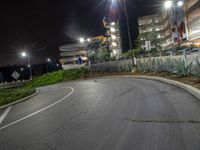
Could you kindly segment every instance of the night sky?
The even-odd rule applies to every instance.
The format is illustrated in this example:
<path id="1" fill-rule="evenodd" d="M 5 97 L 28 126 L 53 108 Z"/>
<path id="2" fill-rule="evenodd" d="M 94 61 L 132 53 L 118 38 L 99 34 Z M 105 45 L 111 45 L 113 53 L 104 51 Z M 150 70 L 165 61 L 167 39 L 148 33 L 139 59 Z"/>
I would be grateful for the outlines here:
<path id="1" fill-rule="evenodd" d="M 40 63 L 45 61 L 47 57 L 54 59 L 59 59 L 59 52 L 58 47 L 65 43 L 69 43 L 75 40 L 81 36 L 94 36 L 104 34 L 105 31 L 102 24 L 102 18 L 109 15 L 110 5 L 109 0 L 16 0 L 14 1 L 8 0 L 4 2 L 1 0 L 0 11 L 0 66 L 25 63 L 19 55 L 23 49 L 30 49 L 29 53 L 31 54 L 32 62 L 35 63 Z M 132 18 L 144 15 L 152 14 L 156 9 L 159 4 L 152 0 L 126 0 L 128 9 L 129 17 Z M 119 15 L 118 17 L 124 17 Z"/>

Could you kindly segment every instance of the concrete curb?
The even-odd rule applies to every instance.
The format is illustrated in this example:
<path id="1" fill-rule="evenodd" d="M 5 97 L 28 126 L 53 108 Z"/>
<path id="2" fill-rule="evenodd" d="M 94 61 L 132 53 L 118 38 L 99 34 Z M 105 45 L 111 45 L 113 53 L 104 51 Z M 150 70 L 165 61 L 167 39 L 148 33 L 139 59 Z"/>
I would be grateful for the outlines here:
<path id="1" fill-rule="evenodd" d="M 35 96 L 40 92 L 36 89 L 36 92 L 35 93 L 31 95 L 21 99 L 8 104 L 1 106 L 0 105 L 0 110 L 3 109 L 5 109 L 6 108 L 17 104 L 27 100 Z"/>
<path id="2" fill-rule="evenodd" d="M 124 75 L 126 76 L 104 76 L 109 78 L 110 77 L 121 78 L 125 77 L 123 78 L 135 78 L 142 79 L 153 80 L 158 81 L 172 85 L 176 86 L 186 91 L 197 98 L 198 99 L 200 100 L 200 90 L 194 87 L 187 84 L 182 83 L 177 81 L 172 80 L 159 77 L 148 76 L 144 76 L 134 75 L 130 76 Z"/>

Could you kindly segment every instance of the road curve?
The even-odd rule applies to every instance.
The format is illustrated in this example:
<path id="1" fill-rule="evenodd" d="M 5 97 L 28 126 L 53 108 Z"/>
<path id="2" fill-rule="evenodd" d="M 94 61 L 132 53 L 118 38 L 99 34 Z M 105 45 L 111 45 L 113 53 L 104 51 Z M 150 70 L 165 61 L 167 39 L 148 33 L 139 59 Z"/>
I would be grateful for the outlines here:
<path id="1" fill-rule="evenodd" d="M 39 94 L 27 101 L 13 106 L 12 108 L 0 125 L 0 150 L 200 150 L 200 102 L 194 97 L 180 88 L 156 81 L 130 78 L 107 78 L 105 79 L 99 79 L 83 80 L 63 83 L 55 85 L 43 87 L 39 89 Z M 5 111 L 0 110 L 0 116 Z"/>

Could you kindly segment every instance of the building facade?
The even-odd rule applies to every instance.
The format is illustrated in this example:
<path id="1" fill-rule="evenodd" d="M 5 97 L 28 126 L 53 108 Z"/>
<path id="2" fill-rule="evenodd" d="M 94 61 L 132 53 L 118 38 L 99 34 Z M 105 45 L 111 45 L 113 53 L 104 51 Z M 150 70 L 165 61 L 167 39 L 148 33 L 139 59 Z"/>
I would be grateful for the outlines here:
<path id="1" fill-rule="evenodd" d="M 188 22 L 189 37 L 189 41 L 193 43 L 195 47 L 200 47 L 200 0 L 187 0 L 186 3 L 186 8 L 187 12 L 186 14 L 186 18 Z"/>
<path id="2" fill-rule="evenodd" d="M 139 26 L 139 37 L 143 44 L 143 48 L 145 48 L 145 41 L 150 41 L 151 43 L 151 47 L 152 49 L 155 48 L 159 50 L 161 50 L 172 46 L 172 42 L 171 37 L 172 37 L 171 30 L 171 26 L 169 16 L 167 13 L 163 12 L 162 13 L 151 15 L 141 17 L 140 16 L 138 20 Z"/>
<path id="3" fill-rule="evenodd" d="M 155 37 L 157 37 L 159 45 L 160 45 L 162 50 L 163 49 L 172 48 L 177 46 L 181 47 L 182 46 L 186 46 L 188 47 L 192 45 L 196 47 L 200 47 L 200 0 L 185 0 L 184 2 L 183 0 L 183 5 L 179 6 L 175 3 L 179 1 L 173 1 L 173 4 L 170 9 L 165 9 L 161 12 L 157 14 L 146 16 L 140 17 L 138 20 L 139 24 L 139 28 L 141 40 L 144 44 L 146 40 L 147 41 L 151 41 L 152 47 L 152 48 L 155 47 L 155 41 L 152 45 L 153 38 L 155 40 Z"/>
<path id="4" fill-rule="evenodd" d="M 104 26 L 107 30 L 106 34 L 107 38 L 108 45 L 110 53 L 110 56 L 119 59 L 120 56 L 122 52 L 121 40 L 120 31 L 119 22 L 117 21 L 107 21 L 105 18 L 104 21 Z"/>
<path id="5" fill-rule="evenodd" d="M 80 64 L 79 59 L 81 59 L 82 63 L 87 63 L 88 61 L 86 47 L 87 46 L 84 42 L 84 44 L 72 44 L 64 45 L 59 48 L 60 50 L 61 61 L 63 65 L 72 64 Z"/>

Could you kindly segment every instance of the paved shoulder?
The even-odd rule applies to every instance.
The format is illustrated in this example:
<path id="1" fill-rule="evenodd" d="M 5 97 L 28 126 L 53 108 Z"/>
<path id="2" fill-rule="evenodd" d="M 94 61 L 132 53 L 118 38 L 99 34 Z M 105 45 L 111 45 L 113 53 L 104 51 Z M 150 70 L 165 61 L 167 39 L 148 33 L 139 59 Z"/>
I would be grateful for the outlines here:
<path id="1" fill-rule="evenodd" d="M 0 149 L 9 150 L 15 149 L 16 150 L 26 149 L 31 150 L 49 150 L 53 149 L 66 150 L 200 150 L 200 105 L 197 99 L 183 90 L 174 86 L 155 81 L 129 78 L 111 78 L 107 79 L 87 80 L 64 83 L 47 87 L 51 89 L 41 89 L 42 94 L 38 94 L 39 104 L 46 105 L 46 101 L 53 102 L 69 93 L 70 89 L 63 89 L 60 87 L 73 87 L 75 92 L 66 99 L 54 107 L 23 121 L 18 124 L 0 131 Z M 24 106 L 18 106 L 11 111 L 12 116 L 7 116 L 9 121 L 18 117 L 28 111 L 22 111 Z M 36 101 L 33 105 L 31 102 L 25 106 L 31 105 L 34 108 L 39 108 Z M 54 90 L 55 87 L 60 90 Z M 14 110 L 16 114 L 12 113 Z"/>

